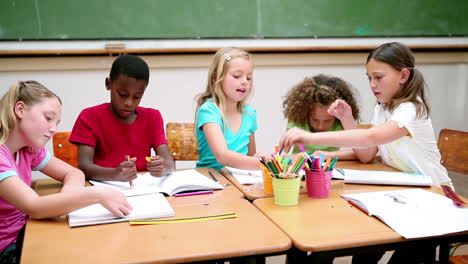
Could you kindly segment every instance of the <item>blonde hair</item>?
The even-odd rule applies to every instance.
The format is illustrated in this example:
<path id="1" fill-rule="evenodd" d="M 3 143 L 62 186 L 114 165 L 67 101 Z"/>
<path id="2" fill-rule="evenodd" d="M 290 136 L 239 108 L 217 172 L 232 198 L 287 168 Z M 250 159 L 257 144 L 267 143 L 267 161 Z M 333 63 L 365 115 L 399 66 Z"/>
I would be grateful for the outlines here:
<path id="1" fill-rule="evenodd" d="M 251 54 L 241 49 L 233 47 L 226 47 L 220 49 L 216 52 L 214 56 L 211 64 L 209 70 L 206 90 L 196 96 L 196 103 L 197 105 L 195 113 L 196 114 L 201 105 L 211 98 L 213 99 L 213 103 L 220 109 L 223 120 L 224 121 L 224 117 L 226 97 L 221 84 L 228 69 L 229 64 L 233 59 L 240 58 L 245 58 L 252 62 L 252 58 Z M 252 92 L 252 87 L 249 92 L 248 96 L 247 96 L 241 101 L 237 105 L 237 109 L 241 111 Z"/>
<path id="2" fill-rule="evenodd" d="M 4 144 L 8 138 L 11 132 L 15 129 L 17 120 L 14 110 L 16 103 L 20 101 L 24 102 L 27 106 L 33 106 L 33 105 L 41 102 L 45 98 L 49 98 L 56 97 L 61 104 L 60 98 L 41 84 L 35 81 L 18 81 L 10 87 L 10 89 L 4 94 L 0 100 L 0 144 Z"/>

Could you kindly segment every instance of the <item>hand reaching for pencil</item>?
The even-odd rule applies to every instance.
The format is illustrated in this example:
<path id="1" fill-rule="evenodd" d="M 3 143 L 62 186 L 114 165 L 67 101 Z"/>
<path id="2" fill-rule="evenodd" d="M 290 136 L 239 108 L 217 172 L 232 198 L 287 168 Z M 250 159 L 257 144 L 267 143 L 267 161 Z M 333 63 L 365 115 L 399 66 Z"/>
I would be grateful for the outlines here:
<path id="1" fill-rule="evenodd" d="M 153 176 L 157 176 L 155 177 L 168 175 L 170 172 L 170 168 L 168 168 L 166 160 L 164 160 L 161 156 L 157 155 L 156 156 L 148 157 L 145 158 L 147 162 L 147 169 L 150 173 Z"/>
<path id="2" fill-rule="evenodd" d="M 113 180 L 120 181 L 124 181 L 128 182 L 137 178 L 137 174 L 136 163 L 135 164 L 136 158 L 134 157 L 127 160 L 125 160 L 121 163 L 119 165 L 116 169 L 117 171 L 116 176 Z"/>
<path id="3" fill-rule="evenodd" d="M 298 144 L 308 144 L 307 137 L 308 137 L 312 134 L 311 133 L 296 127 L 293 127 L 285 132 L 281 138 L 279 143 L 279 147 L 284 150 L 282 151 L 284 152 L 288 152 L 293 145 Z"/>

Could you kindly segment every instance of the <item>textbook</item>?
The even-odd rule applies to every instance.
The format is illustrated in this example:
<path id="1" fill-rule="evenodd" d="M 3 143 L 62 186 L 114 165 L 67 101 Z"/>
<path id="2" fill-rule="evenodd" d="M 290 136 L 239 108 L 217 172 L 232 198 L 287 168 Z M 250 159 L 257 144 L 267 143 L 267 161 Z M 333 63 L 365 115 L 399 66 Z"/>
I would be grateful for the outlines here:
<path id="1" fill-rule="evenodd" d="M 417 188 L 412 189 L 346 194 L 340 195 L 345 199 L 349 201 L 352 205 L 370 216 L 375 216 L 395 231 L 406 238 L 414 238 L 440 235 L 468 230 L 468 208 L 459 208 L 447 197 L 425 190 Z"/>
<path id="2" fill-rule="evenodd" d="M 193 169 L 187 170 L 175 171 L 168 176 L 154 177 L 149 173 L 139 174 L 137 178 L 133 182 L 133 187 L 130 186 L 128 182 L 114 181 L 101 181 L 89 180 L 94 185 L 99 185 L 109 187 L 123 192 L 127 196 L 144 195 L 142 194 L 156 193 L 161 192 L 172 196 L 177 193 L 188 191 L 217 190 L 225 188 L 217 182 Z"/>
<path id="3" fill-rule="evenodd" d="M 427 175 L 406 173 L 404 172 L 373 171 L 355 170 L 347 169 L 343 169 L 344 173 L 344 183 L 363 184 L 395 185 L 420 186 L 432 186 L 432 178 Z"/>
<path id="4" fill-rule="evenodd" d="M 115 217 L 113 214 L 100 204 L 95 204 L 79 209 L 68 214 L 68 222 L 70 227 L 77 227 L 81 226 L 102 224 L 137 220 L 158 218 L 175 216 L 175 214 L 173 209 L 163 194 L 159 193 L 128 197 L 127 199 L 133 208 L 130 214 L 124 217 Z"/>
<path id="5" fill-rule="evenodd" d="M 241 184 L 254 184 L 263 182 L 263 175 L 261 170 L 249 170 L 241 169 L 225 166 L 225 167 L 232 176 Z"/>

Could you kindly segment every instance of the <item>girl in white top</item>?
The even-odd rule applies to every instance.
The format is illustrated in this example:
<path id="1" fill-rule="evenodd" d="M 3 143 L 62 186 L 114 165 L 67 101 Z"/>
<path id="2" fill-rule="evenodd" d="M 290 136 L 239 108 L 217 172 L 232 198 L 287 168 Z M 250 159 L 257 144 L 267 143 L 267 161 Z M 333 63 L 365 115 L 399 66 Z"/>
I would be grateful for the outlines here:
<path id="1" fill-rule="evenodd" d="M 430 111 L 425 94 L 425 83 L 421 72 L 415 68 L 415 60 L 411 50 L 401 43 L 385 43 L 373 51 L 368 55 L 366 67 L 371 89 L 375 96 L 378 103 L 375 108 L 372 122 L 373 127 L 369 129 L 356 129 L 332 132 L 311 133 L 295 128 L 288 130 L 280 140 L 279 146 L 288 149 L 294 144 L 318 144 L 345 147 L 352 147 L 356 155 L 361 162 L 370 162 L 379 153 L 384 163 L 402 171 L 406 172 L 430 175 L 434 185 L 452 185 L 446 170 L 440 163 L 441 156 L 437 147 L 430 116 Z M 352 119 L 351 114 L 345 114 L 348 110 L 338 100 L 330 108 L 330 113 L 334 115 L 345 115 Z"/>

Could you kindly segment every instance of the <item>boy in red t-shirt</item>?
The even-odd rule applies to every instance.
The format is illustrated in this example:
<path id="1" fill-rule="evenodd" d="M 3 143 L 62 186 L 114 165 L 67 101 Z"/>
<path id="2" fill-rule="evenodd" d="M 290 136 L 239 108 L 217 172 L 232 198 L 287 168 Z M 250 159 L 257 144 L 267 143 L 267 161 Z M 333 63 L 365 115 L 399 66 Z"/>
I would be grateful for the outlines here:
<path id="1" fill-rule="evenodd" d="M 88 179 L 103 180 L 129 181 L 137 177 L 137 171 L 148 171 L 154 176 L 160 176 L 170 174 L 174 169 L 174 162 L 168 150 L 164 129 L 164 123 L 160 112 L 155 109 L 138 106 L 148 84 L 149 78 L 149 68 L 145 61 L 138 56 L 124 55 L 117 58 L 112 65 L 109 77 L 105 79 L 106 88 L 110 91 L 111 99 L 110 103 L 105 103 L 82 110 L 75 123 L 69 141 L 79 145 L 79 167 L 85 174 Z M 151 156 L 151 149 L 155 150 L 156 156 L 151 157 L 151 162 L 144 158 Z M 129 160 L 124 159 L 128 154 Z"/>

